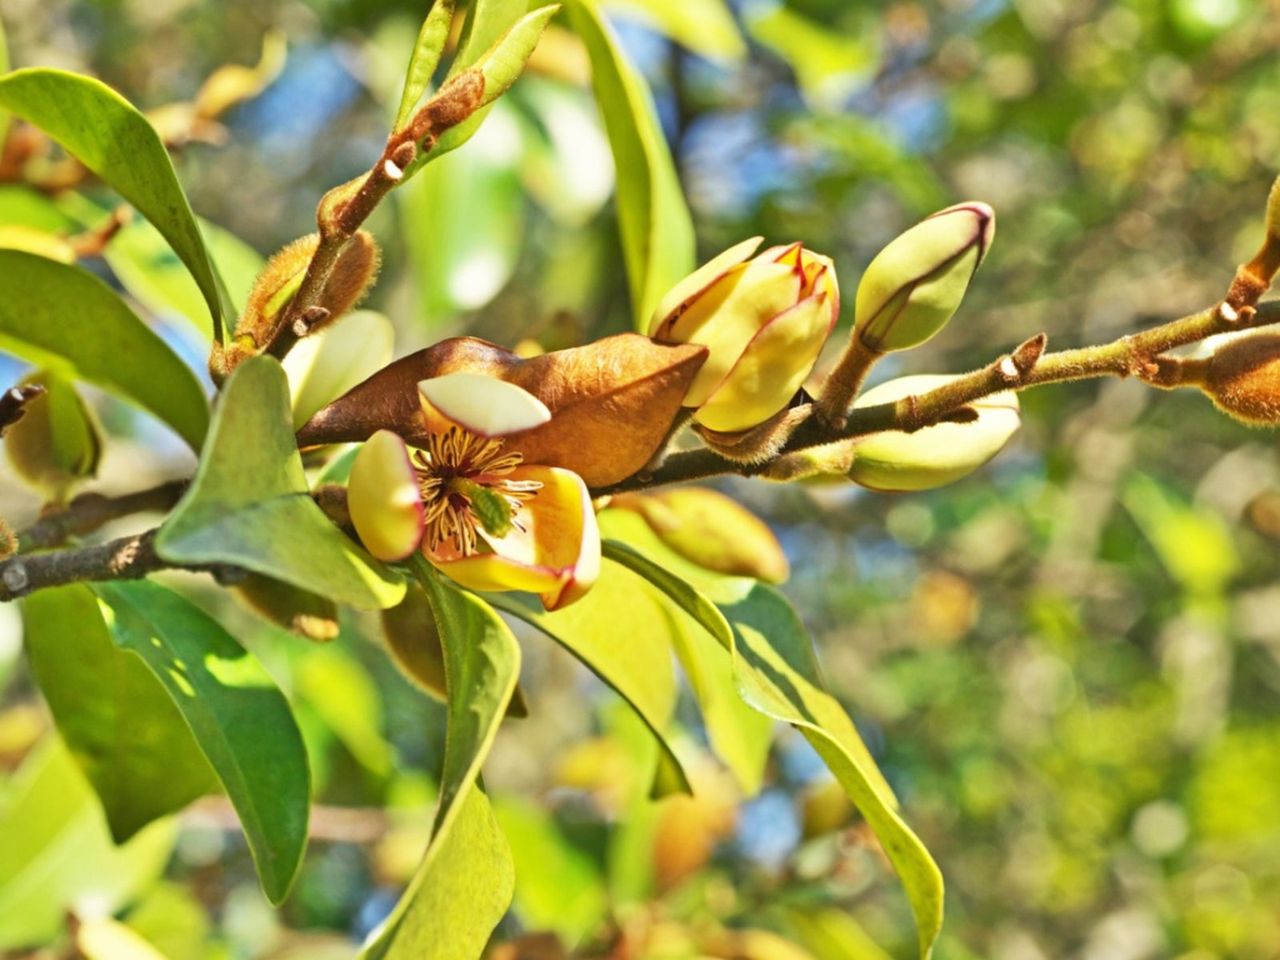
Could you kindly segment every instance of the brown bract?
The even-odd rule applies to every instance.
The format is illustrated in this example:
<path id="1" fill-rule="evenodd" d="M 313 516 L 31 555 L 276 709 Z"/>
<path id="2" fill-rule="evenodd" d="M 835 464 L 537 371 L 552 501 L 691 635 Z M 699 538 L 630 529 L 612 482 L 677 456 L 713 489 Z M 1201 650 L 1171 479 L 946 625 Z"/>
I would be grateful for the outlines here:
<path id="1" fill-rule="evenodd" d="M 524 359 L 490 342 L 468 337 L 449 339 L 390 364 L 315 414 L 298 432 L 299 446 L 362 441 L 381 428 L 394 431 L 412 445 L 424 443 L 428 432 L 419 401 L 418 381 L 453 373 L 468 372 L 499 378 L 518 385 L 541 400 L 553 414 L 548 424 L 505 438 L 505 447 L 523 454 L 526 463 L 571 469 L 593 488 L 619 482 L 642 468 L 665 441 L 689 386 L 707 354 L 704 346 L 661 344 L 636 334 L 620 334 L 583 346 Z"/>
<path id="2" fill-rule="evenodd" d="M 1219 408 L 1243 422 L 1264 426 L 1280 424 L 1280 334 L 1258 334 L 1233 341 L 1215 352 L 1209 362 L 1203 388 Z"/>

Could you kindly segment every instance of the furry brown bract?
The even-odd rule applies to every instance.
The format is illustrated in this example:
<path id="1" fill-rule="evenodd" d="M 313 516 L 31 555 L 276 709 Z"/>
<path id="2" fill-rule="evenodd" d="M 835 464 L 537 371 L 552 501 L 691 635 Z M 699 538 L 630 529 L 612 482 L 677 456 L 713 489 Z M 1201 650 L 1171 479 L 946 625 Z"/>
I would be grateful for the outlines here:
<path id="1" fill-rule="evenodd" d="M 1202 388 L 1220 409 L 1242 422 L 1260 426 L 1273 426 L 1280 422 L 1280 334 L 1261 334 L 1236 340 L 1217 350 L 1209 361 Z"/>

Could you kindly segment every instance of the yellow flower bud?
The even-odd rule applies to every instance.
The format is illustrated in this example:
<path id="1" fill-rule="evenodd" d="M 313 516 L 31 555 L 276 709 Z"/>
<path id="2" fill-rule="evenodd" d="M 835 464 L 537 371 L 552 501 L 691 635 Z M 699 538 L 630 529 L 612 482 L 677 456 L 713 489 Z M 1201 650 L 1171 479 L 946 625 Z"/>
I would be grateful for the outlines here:
<path id="1" fill-rule="evenodd" d="M 1260 426 L 1273 426 L 1280 423 L 1280 334 L 1260 334 L 1232 340 L 1217 350 L 1209 360 L 1205 370 L 1202 388 L 1220 409 L 1242 422 Z"/>
<path id="2" fill-rule="evenodd" d="M 977 417 L 963 422 L 945 421 L 910 433 L 894 431 L 873 434 L 856 442 L 848 477 L 862 486 L 886 492 L 915 491 L 935 488 L 962 478 L 987 462 L 1001 449 L 1020 425 L 1019 406 L 1016 394 L 1008 390 L 967 404 Z M 914 394 L 922 394 L 956 378 L 942 375 L 917 375 L 892 380 L 867 391 L 855 403 L 855 408 L 893 402 Z"/>
<path id="3" fill-rule="evenodd" d="M 102 452 L 101 430 L 94 415 L 69 382 L 51 373 L 40 373 L 27 378 L 24 382 L 43 385 L 47 392 L 25 403 L 23 416 L 6 430 L 4 444 L 11 464 L 18 475 L 52 501 L 63 502 L 78 483 L 96 475 Z"/>
<path id="4" fill-rule="evenodd" d="M 677 284 L 660 302 L 649 331 L 657 341 L 706 345 L 709 354 L 685 397 L 684 406 L 694 408 L 694 421 L 716 432 L 737 432 L 760 425 L 786 407 L 809 374 L 840 312 L 838 286 L 831 259 L 807 250 L 800 243 L 770 248 L 752 258 L 762 239 L 756 237 L 726 251 Z"/>
<path id="5" fill-rule="evenodd" d="M 962 301 L 970 281 L 994 238 L 995 212 L 985 203 L 969 202 L 939 211 L 894 239 L 872 260 L 860 282 L 855 301 L 855 331 L 866 347 L 878 353 L 912 348 L 932 338 L 950 319 Z"/>

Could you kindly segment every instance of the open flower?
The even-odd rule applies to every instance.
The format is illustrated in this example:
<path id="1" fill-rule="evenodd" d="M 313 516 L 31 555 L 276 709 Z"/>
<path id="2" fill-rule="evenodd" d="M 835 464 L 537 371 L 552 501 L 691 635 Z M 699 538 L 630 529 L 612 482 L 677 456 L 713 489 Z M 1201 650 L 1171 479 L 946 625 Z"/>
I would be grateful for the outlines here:
<path id="1" fill-rule="evenodd" d="M 831 259 L 807 250 L 800 243 L 773 247 L 753 257 L 763 238 L 756 237 L 728 249 L 676 285 L 660 302 L 649 332 L 659 341 L 705 345 L 710 352 L 685 397 L 684 406 L 695 408 L 694 421 L 716 432 L 737 432 L 760 425 L 785 408 L 810 373 L 839 313 L 839 293 Z"/>
<path id="2" fill-rule="evenodd" d="M 485 591 L 519 590 L 539 593 L 546 609 L 557 609 L 581 597 L 595 581 L 600 568 L 600 540 L 589 492 L 581 477 L 569 469 L 525 463 L 522 454 L 507 447 L 503 438 L 547 423 L 552 415 L 541 401 L 514 384 L 478 374 L 458 373 L 423 381 L 418 386 L 427 429 L 416 447 L 410 448 L 399 435 L 386 429 L 375 431 L 356 455 L 349 482 L 349 508 L 356 531 L 372 555 L 384 560 L 402 560 L 418 549 L 440 571 L 467 588 Z"/>

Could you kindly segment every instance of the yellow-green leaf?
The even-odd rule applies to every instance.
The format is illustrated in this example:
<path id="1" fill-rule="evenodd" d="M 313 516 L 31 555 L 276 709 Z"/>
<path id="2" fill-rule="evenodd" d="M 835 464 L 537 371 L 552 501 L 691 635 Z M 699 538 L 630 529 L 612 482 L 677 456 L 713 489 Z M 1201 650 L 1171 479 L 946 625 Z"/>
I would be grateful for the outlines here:
<path id="1" fill-rule="evenodd" d="M 306 480 L 294 439 L 287 382 L 281 366 L 272 358 L 258 357 L 241 364 L 226 385 L 193 484 L 162 527 L 156 541 L 157 552 L 169 562 L 191 564 L 230 563 L 283 581 L 338 602 L 365 609 L 385 608 L 399 602 L 405 590 L 402 578 L 374 559 L 337 529 L 308 495 Z"/>
<path id="2" fill-rule="evenodd" d="M 173 591 L 145 581 L 97 583 L 93 589 L 103 601 L 104 614 L 118 647 L 140 656 L 174 701 L 228 795 L 240 819 L 265 893 L 274 904 L 283 901 L 298 871 L 306 845 L 310 795 L 310 777 L 304 745 L 288 703 L 259 662 L 203 611 Z"/>
<path id="3" fill-rule="evenodd" d="M 161 138 L 143 115 L 115 91 L 96 79 L 55 69 L 30 67 L 0 77 L 0 106 L 40 128 L 115 189 L 158 229 L 193 275 L 205 299 L 218 337 L 227 302 L 196 221 Z"/>
<path id="4" fill-rule="evenodd" d="M 194 448 L 199 448 L 209 425 L 208 401 L 194 373 L 125 304 L 106 284 L 83 269 L 15 250 L 0 250 L 0 348 L 67 376 L 91 382 L 136 403 L 172 427 Z"/>

